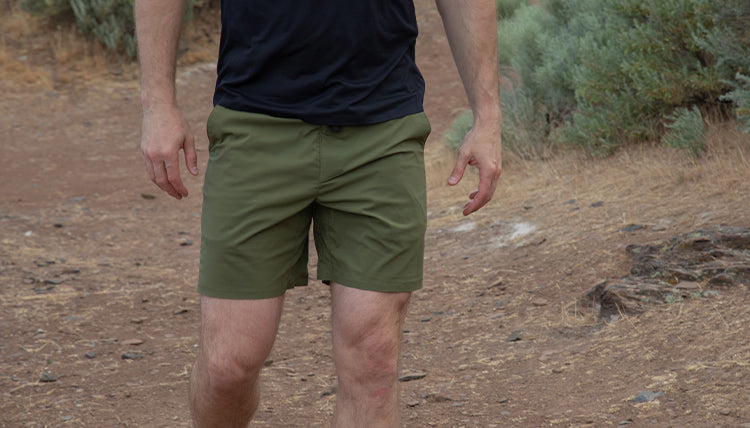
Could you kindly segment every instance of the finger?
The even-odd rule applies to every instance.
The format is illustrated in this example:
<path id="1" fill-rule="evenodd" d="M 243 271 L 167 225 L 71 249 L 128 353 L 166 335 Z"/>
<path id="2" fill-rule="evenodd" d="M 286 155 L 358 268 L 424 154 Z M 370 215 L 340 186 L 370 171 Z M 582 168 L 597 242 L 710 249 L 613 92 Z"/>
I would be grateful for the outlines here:
<path id="1" fill-rule="evenodd" d="M 188 196 L 188 192 L 181 179 L 179 169 L 179 162 L 174 160 L 164 162 L 165 167 L 167 180 L 171 187 L 182 197 Z"/>
<path id="2" fill-rule="evenodd" d="M 159 188 L 166 192 L 170 195 L 178 199 L 182 199 L 182 195 L 172 186 L 168 179 L 168 176 L 164 162 L 158 162 L 154 164 L 155 182 Z"/>
<path id="3" fill-rule="evenodd" d="M 462 151 L 459 149 L 457 161 L 449 177 L 448 182 L 449 185 L 455 185 L 459 183 L 463 176 L 467 165 L 469 161 L 469 156 L 464 155 Z"/>
<path id="4" fill-rule="evenodd" d="M 199 171 L 197 165 L 197 154 L 195 148 L 193 133 L 189 133 L 184 144 L 184 149 L 186 166 L 190 174 L 194 175 L 198 175 Z"/>
<path id="5" fill-rule="evenodd" d="M 478 210 L 491 200 L 496 184 L 495 174 L 491 171 L 485 169 L 480 171 L 480 176 L 478 190 L 474 192 L 470 196 L 471 201 L 466 204 L 464 208 L 463 214 L 468 215 Z"/>
<path id="6" fill-rule="evenodd" d="M 153 165 L 151 161 L 144 155 L 144 158 L 143 158 L 145 166 L 146 171 L 149 178 L 152 182 L 155 182 L 155 177 Z"/>

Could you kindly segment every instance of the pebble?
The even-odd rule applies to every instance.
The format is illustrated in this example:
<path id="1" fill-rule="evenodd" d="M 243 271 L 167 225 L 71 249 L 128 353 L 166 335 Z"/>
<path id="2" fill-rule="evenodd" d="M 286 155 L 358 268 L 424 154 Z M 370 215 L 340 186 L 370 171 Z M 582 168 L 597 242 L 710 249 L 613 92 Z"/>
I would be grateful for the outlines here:
<path id="1" fill-rule="evenodd" d="M 90 351 L 86 353 L 85 352 L 84 356 L 89 359 L 93 359 L 96 358 L 96 354 L 92 351 Z"/>
<path id="2" fill-rule="evenodd" d="M 646 228 L 646 226 L 638 224 L 633 224 L 629 225 L 619 229 L 618 231 L 623 232 L 633 232 L 642 229 Z"/>
<path id="3" fill-rule="evenodd" d="M 535 306 L 546 306 L 548 303 L 547 299 L 539 298 L 533 300 L 532 303 Z"/>
<path id="4" fill-rule="evenodd" d="M 143 355 L 139 353 L 135 353 L 127 352 L 121 355 L 122 360 L 131 360 L 142 359 Z"/>
<path id="5" fill-rule="evenodd" d="M 509 336 L 508 335 L 507 342 L 511 342 L 520 341 L 522 340 L 522 333 L 525 331 L 521 329 L 513 331 Z"/>
<path id="6" fill-rule="evenodd" d="M 144 343 L 144 340 L 135 338 L 131 339 L 130 339 L 122 341 L 121 343 L 125 345 L 130 345 L 135 346 L 140 345 Z"/>
<path id="7" fill-rule="evenodd" d="M 451 405 L 451 406 L 456 407 L 460 407 L 464 406 L 465 403 L 463 402 L 453 402 Z"/>
<path id="8" fill-rule="evenodd" d="M 651 391 L 647 390 L 639 393 L 633 400 L 634 403 L 650 402 L 659 397 L 664 396 L 664 393 L 661 391 L 655 393 Z"/>
<path id="9" fill-rule="evenodd" d="M 426 373 L 418 370 L 409 370 L 409 371 L 401 376 L 398 380 L 401 382 L 407 382 L 415 380 L 418 380 L 426 377 L 427 375 Z"/>
<path id="10" fill-rule="evenodd" d="M 600 201 L 602 200 L 595 202 L 590 205 L 590 207 L 594 208 L 603 206 L 604 205 L 604 201 Z"/>
<path id="11" fill-rule="evenodd" d="M 411 400 L 413 401 L 409 401 L 405 404 L 409 407 L 415 407 L 419 405 L 421 403 L 417 400 Z"/>
<path id="12" fill-rule="evenodd" d="M 41 377 L 39 381 L 46 383 L 55 382 L 59 379 L 56 376 L 49 372 L 44 372 Z"/>

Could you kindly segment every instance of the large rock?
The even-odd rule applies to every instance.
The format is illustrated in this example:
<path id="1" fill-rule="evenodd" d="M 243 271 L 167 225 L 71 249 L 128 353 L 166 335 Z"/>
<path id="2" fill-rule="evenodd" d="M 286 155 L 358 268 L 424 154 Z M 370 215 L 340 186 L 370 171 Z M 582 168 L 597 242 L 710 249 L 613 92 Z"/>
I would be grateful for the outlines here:
<path id="1" fill-rule="evenodd" d="M 697 231 L 671 238 L 665 241 L 661 240 L 644 245 L 631 245 L 626 248 L 634 263 L 629 275 L 615 280 L 607 280 L 595 286 L 582 297 L 580 302 L 582 306 L 593 308 L 607 321 L 622 315 L 639 313 L 655 305 L 679 301 L 689 298 L 716 295 L 721 289 L 750 283 L 750 229 L 734 227 L 717 227 Z"/>

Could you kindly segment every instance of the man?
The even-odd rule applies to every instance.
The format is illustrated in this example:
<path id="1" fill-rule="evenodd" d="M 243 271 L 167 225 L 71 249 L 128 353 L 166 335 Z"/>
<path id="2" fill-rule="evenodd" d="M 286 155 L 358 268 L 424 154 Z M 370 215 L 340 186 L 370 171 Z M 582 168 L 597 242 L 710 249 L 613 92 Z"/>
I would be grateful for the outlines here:
<path id="1" fill-rule="evenodd" d="M 312 221 L 319 258 L 318 277 L 331 288 L 333 352 L 338 384 L 333 427 L 398 427 L 397 376 L 400 336 L 410 293 L 421 287 L 424 234 L 426 224 L 423 146 L 430 129 L 422 111 L 423 81 L 414 62 L 416 20 L 412 0 L 323 0 L 312 3 L 290 0 L 222 0 L 222 32 L 214 106 L 208 125 L 210 152 L 205 181 L 199 285 L 202 318 L 200 346 L 191 381 L 190 404 L 196 427 L 245 427 L 259 403 L 258 376 L 276 336 L 285 290 L 307 282 L 307 235 Z M 447 183 L 458 184 L 468 164 L 479 168 L 479 184 L 464 207 L 465 216 L 483 207 L 492 197 L 501 171 L 500 110 L 498 98 L 495 9 L 493 0 L 437 0 L 437 4 L 476 121 L 465 139 Z M 142 150 L 148 175 L 161 189 L 178 199 L 188 196 L 179 171 L 179 153 L 182 149 L 189 173 L 198 175 L 193 137 L 175 102 L 175 59 L 185 0 L 137 0 L 135 8 L 142 78 L 143 125 Z"/>

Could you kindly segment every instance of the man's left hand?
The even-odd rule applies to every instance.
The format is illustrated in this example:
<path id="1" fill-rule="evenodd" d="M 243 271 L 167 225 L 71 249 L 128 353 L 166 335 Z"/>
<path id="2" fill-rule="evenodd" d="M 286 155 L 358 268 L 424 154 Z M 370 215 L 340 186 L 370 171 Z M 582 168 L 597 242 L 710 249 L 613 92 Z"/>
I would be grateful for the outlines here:
<path id="1" fill-rule="evenodd" d="M 478 210 L 488 203 L 493 197 L 502 169 L 501 125 L 499 119 L 486 125 L 476 122 L 474 126 L 465 137 L 458 151 L 458 157 L 454 168 L 448 180 L 448 184 L 453 186 L 459 183 L 463 176 L 468 164 L 479 169 L 479 181 L 477 190 L 470 193 L 469 200 L 464 206 L 463 213 L 466 216 Z"/>

